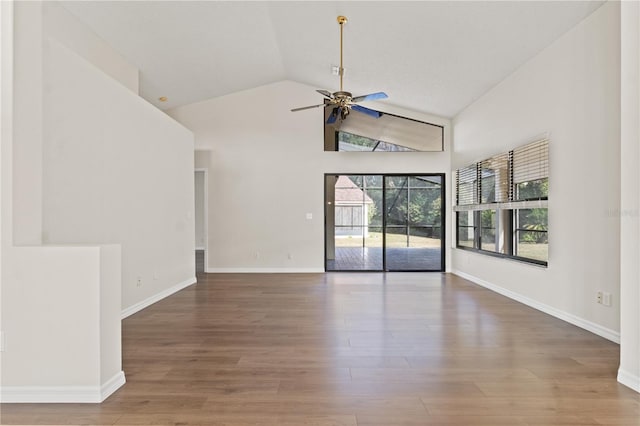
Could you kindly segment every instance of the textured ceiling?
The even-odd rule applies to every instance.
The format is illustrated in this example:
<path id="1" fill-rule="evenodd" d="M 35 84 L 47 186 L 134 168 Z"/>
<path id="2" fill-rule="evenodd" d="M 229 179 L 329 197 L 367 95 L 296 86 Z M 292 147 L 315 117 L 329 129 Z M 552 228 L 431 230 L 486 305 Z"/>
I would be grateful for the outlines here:
<path id="1" fill-rule="evenodd" d="M 62 4 L 140 69 L 140 94 L 151 102 L 164 109 L 207 99 L 285 79 L 293 80 L 333 91 L 338 90 L 339 78 L 331 74 L 331 66 L 339 64 L 339 27 L 335 18 L 341 14 L 350 18 L 344 29 L 344 88 L 355 95 L 384 90 L 389 96 L 388 103 L 445 117 L 452 117 L 599 7 L 603 2 L 588 1 L 514 2 L 451 1 L 439 2 L 319 1 L 252 2 L 236 1 L 69 1 Z M 169 101 L 161 104 L 157 98 L 167 96 Z"/>

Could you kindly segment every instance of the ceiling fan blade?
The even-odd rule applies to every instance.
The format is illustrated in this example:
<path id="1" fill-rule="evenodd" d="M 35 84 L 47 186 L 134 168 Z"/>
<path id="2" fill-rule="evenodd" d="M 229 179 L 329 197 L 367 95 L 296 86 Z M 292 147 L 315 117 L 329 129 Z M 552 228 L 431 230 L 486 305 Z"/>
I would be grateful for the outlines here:
<path id="1" fill-rule="evenodd" d="M 366 114 L 375 118 L 380 118 L 383 114 L 383 113 L 358 105 L 353 105 L 352 104 L 351 109 L 358 112 Z"/>
<path id="2" fill-rule="evenodd" d="M 330 99 L 333 99 L 334 97 L 332 93 L 326 90 L 321 89 L 317 89 L 316 91 L 321 94 Z"/>
<path id="3" fill-rule="evenodd" d="M 365 95 L 355 97 L 351 100 L 354 102 L 369 101 L 388 98 L 387 94 L 383 92 L 375 92 L 377 93 L 373 93 Z"/>
<path id="4" fill-rule="evenodd" d="M 291 109 L 292 113 L 293 112 L 310 109 L 319 107 L 324 106 L 325 106 L 324 102 L 323 104 L 314 105 L 310 106 L 302 107 Z"/>
<path id="5" fill-rule="evenodd" d="M 339 115 L 339 108 L 337 107 L 333 109 L 326 122 L 326 124 L 333 124 L 336 122 Z"/>

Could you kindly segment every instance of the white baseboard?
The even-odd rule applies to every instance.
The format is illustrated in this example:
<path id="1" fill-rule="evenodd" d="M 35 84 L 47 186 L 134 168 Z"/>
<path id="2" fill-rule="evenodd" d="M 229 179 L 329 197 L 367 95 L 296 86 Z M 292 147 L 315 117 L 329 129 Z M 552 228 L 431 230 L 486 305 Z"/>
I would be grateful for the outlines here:
<path id="1" fill-rule="evenodd" d="M 125 379 L 124 372 L 121 371 L 101 386 L 30 386 L 4 387 L 0 388 L 0 402 L 5 403 L 101 403 L 109 396 L 125 383 Z"/>
<path id="2" fill-rule="evenodd" d="M 550 315 L 591 332 L 597 335 L 616 343 L 620 344 L 620 333 L 587 320 L 542 303 L 479 278 L 457 270 L 453 270 L 452 273 L 488 289 Z"/>
<path id="3" fill-rule="evenodd" d="M 325 272 L 324 268 L 206 268 L 206 273 L 323 273 Z"/>
<path id="4" fill-rule="evenodd" d="M 160 292 L 148 298 L 129 307 L 122 310 L 121 315 L 121 319 L 124 319 L 157 302 L 197 282 L 197 278 L 193 277 L 178 284 Z"/>
<path id="5" fill-rule="evenodd" d="M 102 384 L 100 391 L 101 397 L 101 402 L 105 400 L 126 383 L 126 380 L 124 372 L 125 371 L 121 371 L 116 374 L 110 379 L 106 382 Z"/>
<path id="6" fill-rule="evenodd" d="M 640 376 L 634 375 L 620 368 L 618 371 L 617 381 L 622 384 L 639 393 L 640 393 Z"/>

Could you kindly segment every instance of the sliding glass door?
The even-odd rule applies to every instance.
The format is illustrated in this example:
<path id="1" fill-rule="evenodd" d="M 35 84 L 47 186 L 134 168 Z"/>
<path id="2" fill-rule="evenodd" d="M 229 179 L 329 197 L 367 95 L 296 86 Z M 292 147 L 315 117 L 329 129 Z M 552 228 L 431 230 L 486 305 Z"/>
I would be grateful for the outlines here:
<path id="1" fill-rule="evenodd" d="M 443 270 L 443 242 L 441 237 L 442 223 L 442 176 L 408 176 L 385 176 L 385 202 L 386 210 L 385 233 L 385 248 L 386 270 L 390 271 L 431 270 Z"/>
<path id="2" fill-rule="evenodd" d="M 443 218 L 444 176 L 439 175 L 325 175 L 325 263 L 327 271 L 444 271 L 444 242 L 442 238 Z"/>
<path id="3" fill-rule="evenodd" d="M 383 235 L 382 231 L 383 201 L 383 180 L 381 175 L 326 175 L 326 194 L 326 270 L 343 270 L 378 271 L 383 269 Z"/>

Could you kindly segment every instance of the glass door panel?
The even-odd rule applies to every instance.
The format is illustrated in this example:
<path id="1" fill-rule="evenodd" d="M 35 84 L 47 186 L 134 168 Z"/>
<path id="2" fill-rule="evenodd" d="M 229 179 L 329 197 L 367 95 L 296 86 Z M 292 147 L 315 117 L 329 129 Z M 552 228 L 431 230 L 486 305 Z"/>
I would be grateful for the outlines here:
<path id="1" fill-rule="evenodd" d="M 346 271 L 351 270 L 370 271 L 383 270 L 382 210 L 382 176 L 352 175 L 328 175 L 325 182 L 327 203 L 326 204 L 326 271 L 339 270 Z"/>
<path id="2" fill-rule="evenodd" d="M 442 176 L 391 176 L 385 177 L 385 198 L 386 210 L 385 247 L 386 270 L 391 271 L 443 271 L 442 242 L 441 236 L 442 230 Z"/>

